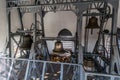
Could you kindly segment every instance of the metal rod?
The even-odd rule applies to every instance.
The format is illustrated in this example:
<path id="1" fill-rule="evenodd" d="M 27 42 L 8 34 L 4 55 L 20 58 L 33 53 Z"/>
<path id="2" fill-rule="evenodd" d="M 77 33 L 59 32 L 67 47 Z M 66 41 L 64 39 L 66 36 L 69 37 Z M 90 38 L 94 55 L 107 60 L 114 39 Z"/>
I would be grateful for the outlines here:
<path id="1" fill-rule="evenodd" d="M 78 66 L 79 67 L 79 71 L 80 75 L 79 73 L 80 77 L 79 75 L 80 79 L 80 80 L 84 80 L 84 76 L 85 77 L 83 70 L 84 72 L 83 67 L 82 65 Z"/>
<path id="2" fill-rule="evenodd" d="M 118 75 L 106 74 L 97 73 L 93 72 L 85 72 L 86 75 L 90 75 L 99 76 L 112 77 L 120 78 L 120 76 Z"/>
<path id="3" fill-rule="evenodd" d="M 11 51 L 11 12 L 9 10 L 8 19 L 8 31 L 9 43 L 9 57 L 11 57 L 12 56 Z"/>
<path id="4" fill-rule="evenodd" d="M 114 42 L 113 37 L 113 35 L 114 31 L 113 33 L 114 24 L 113 23 L 114 17 L 112 17 L 112 25 L 111 29 L 110 42 L 110 62 L 109 73 L 111 73 L 112 67 L 112 63 L 113 51 L 113 40 Z M 114 11 L 113 9 L 113 13 L 114 15 Z"/>
<path id="5" fill-rule="evenodd" d="M 19 45 L 19 44 L 15 39 L 14 37 L 11 37 L 17 45 L 18 47 Z"/>
<path id="6" fill-rule="evenodd" d="M 61 70 L 60 75 L 60 80 L 63 80 L 63 76 L 64 74 L 63 73 L 64 69 L 63 71 L 64 67 L 63 66 L 65 65 L 61 64 L 61 68 L 60 72 Z"/>
<path id="7" fill-rule="evenodd" d="M 85 74 L 85 76 L 84 80 L 87 80 L 87 74 Z"/>
<path id="8" fill-rule="evenodd" d="M 34 14 L 35 18 L 35 25 L 34 36 L 33 42 L 36 42 L 36 38 L 37 38 L 36 34 L 38 26 L 37 25 L 37 13 Z"/>
<path id="9" fill-rule="evenodd" d="M 46 62 L 44 62 L 42 73 L 42 79 L 40 80 L 44 80 L 45 71 L 46 67 Z"/>
<path id="10" fill-rule="evenodd" d="M 75 41 L 75 38 L 73 37 L 42 37 L 41 40 L 60 40 L 71 41 Z"/>
<path id="11" fill-rule="evenodd" d="M 21 25 L 21 29 L 24 30 L 23 22 L 22 17 L 22 11 L 21 13 L 20 8 L 17 8 L 20 21 Z"/>
<path id="12" fill-rule="evenodd" d="M 111 76 L 110 80 L 111 78 L 111 80 L 115 80 L 115 78 Z"/>
<path id="13" fill-rule="evenodd" d="M 28 76 L 30 64 L 31 61 L 28 61 L 28 62 L 25 75 L 24 80 L 29 80 L 27 79 L 28 77 Z"/>
<path id="14" fill-rule="evenodd" d="M 77 25 L 77 33 L 78 33 L 78 51 L 80 51 L 78 52 L 78 64 L 80 63 L 81 64 L 83 63 L 83 50 L 82 50 L 82 19 L 81 19 L 82 18 L 82 15 L 80 15 L 78 16 L 79 18 L 78 18 L 78 21 L 77 21 L 78 23 L 77 23 L 78 25 Z M 81 12 L 80 13 L 81 14 Z M 78 21 L 79 21 L 79 22 Z"/>
<path id="15" fill-rule="evenodd" d="M 41 11 L 41 17 L 40 15 L 41 19 L 41 25 L 42 33 L 42 37 L 46 36 L 45 35 L 45 34 L 44 30 L 45 32 L 44 27 L 44 15 L 45 15 L 44 11 Z"/>
<path id="16" fill-rule="evenodd" d="M 13 59 L 10 67 L 10 69 L 8 75 L 7 80 L 10 80 L 12 69 L 13 71 Z"/>

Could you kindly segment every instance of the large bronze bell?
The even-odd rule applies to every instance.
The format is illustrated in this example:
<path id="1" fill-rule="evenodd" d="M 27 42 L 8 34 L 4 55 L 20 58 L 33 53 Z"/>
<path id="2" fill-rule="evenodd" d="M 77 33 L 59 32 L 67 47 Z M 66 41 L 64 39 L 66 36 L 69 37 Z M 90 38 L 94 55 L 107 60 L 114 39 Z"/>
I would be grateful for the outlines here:
<path id="1" fill-rule="evenodd" d="M 21 46 L 20 44 L 20 49 L 25 50 L 30 50 L 31 48 L 32 43 L 33 41 L 31 37 L 31 35 L 24 35 L 23 38 Z"/>
<path id="2" fill-rule="evenodd" d="M 100 28 L 98 25 L 98 19 L 97 18 L 93 16 L 93 17 L 90 18 L 87 26 L 85 27 L 88 28 L 92 29 L 96 28 Z"/>
<path id="3" fill-rule="evenodd" d="M 66 51 L 63 49 L 63 45 L 61 41 L 57 41 L 56 43 L 55 41 L 55 46 L 53 50 L 53 52 L 55 52 L 62 53 Z"/>

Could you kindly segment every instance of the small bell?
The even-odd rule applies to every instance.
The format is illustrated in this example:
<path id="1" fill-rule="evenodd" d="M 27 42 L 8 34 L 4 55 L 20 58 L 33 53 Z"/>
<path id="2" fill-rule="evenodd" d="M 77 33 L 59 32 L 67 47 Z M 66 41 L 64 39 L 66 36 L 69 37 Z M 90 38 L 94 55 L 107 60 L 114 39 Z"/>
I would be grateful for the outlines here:
<path id="1" fill-rule="evenodd" d="M 30 50 L 31 48 L 32 43 L 33 41 L 31 37 L 31 35 L 27 35 L 23 36 L 22 44 L 20 45 L 20 49 L 25 50 Z"/>
<path id="2" fill-rule="evenodd" d="M 63 49 L 63 45 L 61 41 L 57 41 L 56 43 L 55 41 L 55 46 L 53 52 L 56 52 L 61 53 L 66 51 Z"/>
<path id="3" fill-rule="evenodd" d="M 89 20 L 88 25 L 85 27 L 88 28 L 92 29 L 96 28 L 100 28 L 98 25 L 98 21 L 97 23 L 98 19 L 95 17 L 91 17 Z"/>

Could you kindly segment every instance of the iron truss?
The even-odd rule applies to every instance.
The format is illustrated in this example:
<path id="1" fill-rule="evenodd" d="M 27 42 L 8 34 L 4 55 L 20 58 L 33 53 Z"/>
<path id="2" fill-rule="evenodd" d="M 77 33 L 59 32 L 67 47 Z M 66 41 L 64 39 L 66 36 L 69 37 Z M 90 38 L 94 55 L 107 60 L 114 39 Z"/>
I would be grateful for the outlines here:
<path id="1" fill-rule="evenodd" d="M 101 22 L 101 27 L 103 27 L 104 23 L 104 19 L 106 19 L 106 17 L 111 18 L 112 18 L 111 29 L 111 34 L 117 33 L 116 32 L 116 28 L 117 16 L 116 16 L 118 12 L 118 0 L 6 0 L 8 15 L 8 20 L 9 38 L 8 46 L 9 48 L 9 56 L 11 57 L 12 52 L 11 45 L 11 39 L 13 39 L 18 46 L 19 48 L 19 43 L 21 42 L 17 43 L 17 42 L 14 38 L 15 35 L 20 35 L 22 33 L 26 33 L 30 31 L 25 31 L 23 29 L 22 14 L 27 13 L 35 13 L 39 13 L 41 18 L 41 25 L 42 29 L 40 33 L 40 35 L 43 37 L 40 39 L 45 40 L 52 40 L 56 39 L 57 40 L 59 38 L 51 37 L 45 37 L 44 34 L 44 14 L 45 16 L 44 12 L 48 12 L 53 11 L 53 12 L 60 11 L 72 11 L 76 14 L 77 18 L 77 28 L 76 32 L 79 33 L 74 37 L 77 37 L 77 40 L 76 39 L 74 40 L 73 38 L 69 39 L 66 38 L 64 39 L 61 38 L 61 40 L 68 40 L 78 41 L 75 47 L 76 47 L 76 51 L 78 51 L 78 64 L 83 63 L 83 57 L 82 40 L 82 17 L 85 16 L 99 16 L 103 18 L 104 18 L 102 24 Z M 11 18 L 11 12 L 10 12 L 12 8 L 17 8 L 19 13 L 20 13 L 19 18 L 20 16 L 21 26 L 21 31 L 15 32 L 17 33 L 12 33 L 11 28 L 12 27 L 11 24 L 12 19 Z M 33 33 L 34 37 L 33 38 L 36 43 L 37 41 L 36 42 L 37 33 L 36 35 L 37 29 L 37 27 L 35 26 L 35 29 L 32 31 L 31 30 L 30 33 L 32 32 Z M 88 10 L 94 10 L 94 9 L 98 11 L 95 13 L 89 12 L 91 13 L 87 13 Z M 113 46 L 114 40 L 112 40 L 113 35 L 111 35 L 111 49 Z M 35 14 L 35 24 L 36 26 L 37 24 L 37 15 Z M 83 74 L 83 72 L 78 72 L 81 74 Z M 112 11 L 108 10 L 111 9 Z M 110 4 L 111 6 L 108 5 Z M 83 12 L 86 11 L 85 13 Z M 83 80 L 82 78 L 81 80 Z M 16 51 L 17 53 L 17 50 Z M 112 54 L 112 51 L 111 52 Z"/>
<path id="2" fill-rule="evenodd" d="M 103 6 L 106 2 L 106 0 L 7 0 L 7 8 L 8 10 L 14 7 L 15 8 L 19 8 L 21 12 L 26 13 L 28 13 L 35 12 L 33 13 L 43 11 L 49 12 L 52 11 L 56 12 L 57 11 L 76 11 L 78 10 L 78 6 L 76 5 L 87 4 L 85 3 L 90 4 L 94 4 L 94 7 L 92 7 L 96 9 L 103 8 Z"/>

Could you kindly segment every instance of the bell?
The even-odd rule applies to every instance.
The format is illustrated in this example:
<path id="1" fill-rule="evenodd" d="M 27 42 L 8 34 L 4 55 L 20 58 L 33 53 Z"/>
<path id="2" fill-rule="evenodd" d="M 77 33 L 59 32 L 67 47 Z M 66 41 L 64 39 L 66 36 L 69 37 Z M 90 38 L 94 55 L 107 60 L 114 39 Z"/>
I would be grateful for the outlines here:
<path id="1" fill-rule="evenodd" d="M 20 49 L 25 50 L 30 50 L 31 48 L 32 43 L 33 41 L 31 37 L 31 35 L 27 35 L 23 36 L 22 44 L 20 45 Z"/>
<path id="2" fill-rule="evenodd" d="M 61 53 L 66 51 L 63 49 L 63 45 L 61 41 L 57 41 L 56 43 L 55 41 L 55 48 L 54 46 L 53 52 L 58 52 Z"/>
<path id="3" fill-rule="evenodd" d="M 96 28 L 100 28 L 98 25 L 98 21 L 97 23 L 98 19 L 95 17 L 91 17 L 89 20 L 88 25 L 85 27 L 88 28 L 92 29 Z"/>

